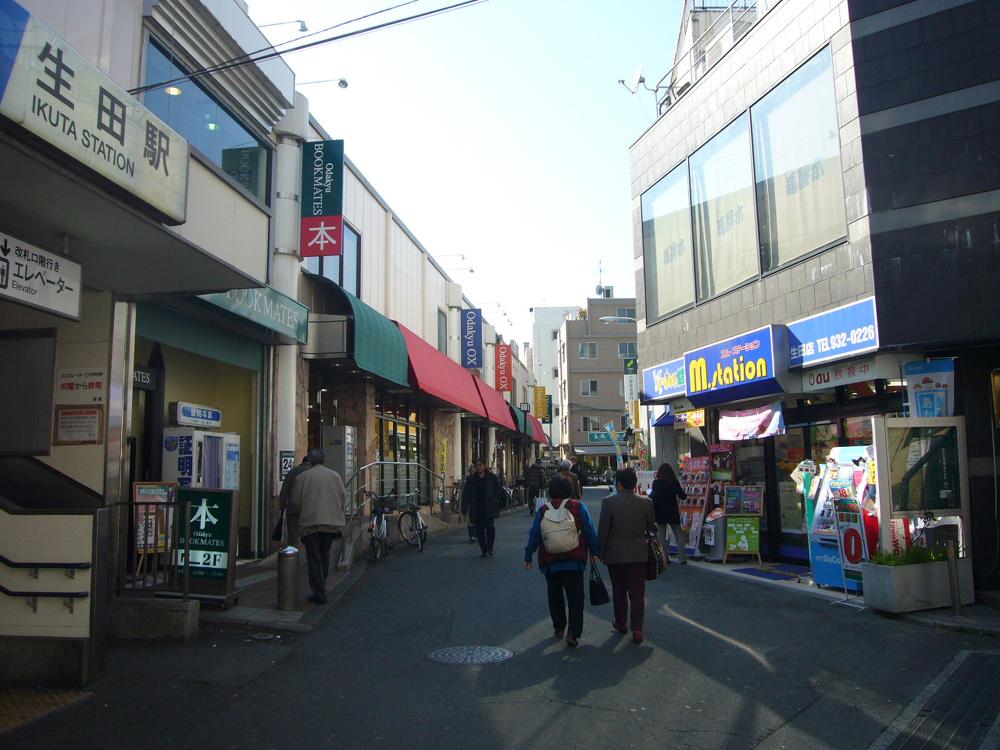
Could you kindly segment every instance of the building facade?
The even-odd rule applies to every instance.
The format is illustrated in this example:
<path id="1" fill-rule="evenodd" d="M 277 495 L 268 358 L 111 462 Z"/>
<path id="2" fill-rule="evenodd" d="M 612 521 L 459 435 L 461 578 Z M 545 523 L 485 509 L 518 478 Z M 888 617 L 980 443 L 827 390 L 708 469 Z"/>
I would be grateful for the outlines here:
<path id="1" fill-rule="evenodd" d="M 558 345 L 559 331 L 564 320 L 575 318 L 580 308 L 570 306 L 566 307 L 535 307 L 532 311 L 532 327 L 533 357 L 532 368 L 537 384 L 546 389 L 546 395 L 553 398 L 553 412 L 550 425 L 546 425 L 553 446 L 559 446 L 562 442 L 559 398 L 558 394 L 559 374 Z"/>
<path id="2" fill-rule="evenodd" d="M 736 443 L 737 469 L 766 490 L 762 543 L 772 557 L 807 559 L 808 522 L 791 473 L 805 458 L 824 464 L 831 448 L 872 445 L 872 415 L 923 414 L 912 390 L 923 381 L 951 395 L 931 413 L 962 418 L 953 433 L 906 468 L 879 466 L 905 484 L 919 480 L 925 501 L 961 516 L 960 545 L 974 563 L 977 585 L 997 585 L 994 434 L 998 328 L 995 324 L 997 268 L 992 262 L 1000 173 L 995 149 L 998 67 L 989 37 L 997 31 L 1000 9 L 988 2 L 927 3 L 918 1 L 784 0 L 733 7 L 710 18 L 696 1 L 685 9 L 705 31 L 675 55 L 675 67 L 659 84 L 660 118 L 631 148 L 640 359 L 645 372 L 644 400 L 681 412 L 705 406 L 704 426 L 685 426 L 682 419 L 655 431 L 664 455 L 707 454 L 720 437 L 720 413 L 777 403 L 784 414 L 785 434 Z M 968 482 L 944 487 L 958 446 Z M 952 376 L 919 376 L 920 368 L 942 368 Z M 915 457 L 928 446 L 908 443 Z"/>

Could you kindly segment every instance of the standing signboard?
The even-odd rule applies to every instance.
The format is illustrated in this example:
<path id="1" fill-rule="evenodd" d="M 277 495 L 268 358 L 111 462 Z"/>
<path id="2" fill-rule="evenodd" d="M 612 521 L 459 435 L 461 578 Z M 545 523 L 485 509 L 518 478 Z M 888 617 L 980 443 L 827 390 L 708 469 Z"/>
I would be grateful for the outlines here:
<path id="1" fill-rule="evenodd" d="M 834 514 L 840 551 L 841 561 L 845 583 L 849 580 L 858 584 L 862 581 L 861 563 L 868 559 L 868 553 L 860 503 L 853 495 L 853 486 L 846 490 L 851 496 L 833 496 Z"/>
<path id="2" fill-rule="evenodd" d="M 344 140 L 325 140 L 305 143 L 303 149 L 300 236 L 300 253 L 301 257 L 341 256 L 343 247 Z"/>
<path id="3" fill-rule="evenodd" d="M 144 557 L 148 554 L 166 552 L 168 548 L 168 540 L 173 539 L 174 512 L 169 504 L 175 502 L 178 484 L 170 482 L 134 482 L 132 486 L 135 536 L 135 549 L 140 567 Z"/>
<path id="4" fill-rule="evenodd" d="M 682 458 L 679 465 L 679 480 L 687 497 L 679 503 L 682 529 L 686 532 L 687 541 L 685 547 L 688 556 L 699 555 L 699 546 L 710 482 L 710 459 L 706 456 Z"/>
<path id="5" fill-rule="evenodd" d="M 480 369 L 484 368 L 483 355 L 482 314 L 481 309 L 462 309 L 461 317 L 462 365 L 468 369 Z"/>
<path id="6" fill-rule="evenodd" d="M 190 591 L 195 597 L 227 600 L 234 594 L 235 574 L 236 525 L 236 491 L 198 488 L 179 488 L 178 501 L 182 507 L 185 502 L 190 502 L 190 559 L 185 559 L 186 532 L 184 526 L 180 528 L 177 554 L 179 571 L 178 579 L 183 580 L 187 567 L 190 572 Z"/>
<path id="7" fill-rule="evenodd" d="M 726 549 L 722 564 L 725 564 L 729 556 L 736 555 L 756 556 L 761 564 L 760 549 L 760 523 L 761 519 L 759 515 L 734 515 L 726 514 Z"/>

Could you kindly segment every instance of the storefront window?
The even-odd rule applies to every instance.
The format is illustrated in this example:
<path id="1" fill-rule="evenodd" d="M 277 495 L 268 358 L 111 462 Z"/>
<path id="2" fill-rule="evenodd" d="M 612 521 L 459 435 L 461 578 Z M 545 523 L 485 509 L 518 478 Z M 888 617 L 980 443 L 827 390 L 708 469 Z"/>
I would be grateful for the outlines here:
<path id="1" fill-rule="evenodd" d="M 430 467 L 430 436 L 427 413 L 407 400 L 398 399 L 382 394 L 377 401 L 381 408 L 377 415 L 379 426 L 379 441 L 378 450 L 379 460 L 383 462 L 378 471 L 378 492 L 395 492 L 400 495 L 408 493 L 418 493 L 424 503 L 430 498 L 430 478 L 426 467 Z"/>
<path id="2" fill-rule="evenodd" d="M 790 429 L 786 434 L 775 437 L 775 450 L 781 525 L 781 532 L 799 534 L 804 533 L 804 511 L 802 495 L 797 492 L 795 483 L 790 476 L 805 457 L 805 437 L 803 429 Z"/>
<path id="3" fill-rule="evenodd" d="M 271 149 L 238 121 L 199 84 L 189 79 L 151 90 L 144 93 L 144 104 L 224 171 L 238 184 L 262 202 L 269 204 L 270 198 L 269 188 Z M 147 46 L 146 84 L 153 84 L 181 77 L 188 74 L 158 45 L 150 40 Z"/>
<path id="4" fill-rule="evenodd" d="M 346 222 L 344 226 L 342 256 L 309 257 L 302 260 L 302 265 L 307 272 L 322 276 L 337 284 L 346 291 L 360 298 L 360 237 Z"/>
<path id="5" fill-rule="evenodd" d="M 693 255 L 692 250 L 690 204 L 687 165 L 686 161 L 660 180 L 641 197 L 646 306 L 646 317 L 649 322 L 695 302 Z"/>
<path id="6" fill-rule="evenodd" d="M 749 116 L 745 113 L 711 140 L 691 157 L 690 164 L 698 299 L 706 299 L 730 289 L 758 274 L 757 244 L 749 126 Z"/>
<path id="7" fill-rule="evenodd" d="M 836 423 L 813 425 L 809 427 L 809 440 L 811 448 L 811 457 L 818 465 L 826 463 L 831 450 L 839 445 L 838 427 Z"/>
<path id="8" fill-rule="evenodd" d="M 768 271 L 839 239 L 846 234 L 845 204 L 840 156 L 840 145 L 831 53 L 827 48 L 815 56 L 752 108 L 754 161 L 756 177 L 757 205 L 763 270 Z"/>
<path id="9" fill-rule="evenodd" d="M 857 446 L 872 445 L 873 441 L 871 419 L 871 417 L 865 416 L 866 417 L 848 418 L 844 420 L 844 428 L 847 445 L 852 446 Z"/>
<path id="10" fill-rule="evenodd" d="M 891 483 L 892 505 L 894 511 L 925 511 L 939 509 L 959 508 L 961 504 L 960 484 L 961 480 L 958 453 L 957 431 L 955 427 L 888 428 L 888 447 Z"/>

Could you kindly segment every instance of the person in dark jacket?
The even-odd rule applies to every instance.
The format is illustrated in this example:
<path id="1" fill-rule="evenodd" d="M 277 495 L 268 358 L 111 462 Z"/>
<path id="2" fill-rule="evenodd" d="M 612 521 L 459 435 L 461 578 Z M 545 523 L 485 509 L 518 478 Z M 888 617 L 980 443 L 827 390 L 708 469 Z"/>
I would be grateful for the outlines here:
<path id="1" fill-rule="evenodd" d="M 564 553 L 552 554 L 545 549 L 542 538 L 541 525 L 547 506 L 543 504 L 536 513 L 525 550 L 524 563 L 525 570 L 531 570 L 533 555 L 537 549 L 539 569 L 546 577 L 549 608 L 555 638 L 560 639 L 565 635 L 568 647 L 576 647 L 582 634 L 584 602 L 584 574 L 587 564 L 588 556 L 596 560 L 599 554 L 598 537 L 586 505 L 573 498 L 573 488 L 569 479 L 564 476 L 556 475 L 548 485 L 548 504 L 556 508 L 566 507 L 573 516 L 580 539 L 577 548 Z"/>
<path id="2" fill-rule="evenodd" d="M 537 458 L 533 464 L 529 466 L 526 472 L 525 477 L 530 507 L 534 509 L 535 501 L 546 481 L 545 472 L 541 459 Z"/>
<path id="3" fill-rule="evenodd" d="M 587 482 L 587 471 L 583 464 L 575 457 L 571 457 L 572 464 L 570 471 L 576 475 L 581 487 L 586 486 Z"/>
<path id="4" fill-rule="evenodd" d="M 474 463 L 476 471 L 466 479 L 462 497 L 462 513 L 468 514 L 476 530 L 482 557 L 492 557 L 494 553 L 495 531 L 494 521 L 499 515 L 500 499 L 503 489 L 496 475 L 489 471 L 483 459 L 477 458 Z"/>
<path id="5" fill-rule="evenodd" d="M 669 551 L 669 545 L 666 532 L 669 526 L 677 547 L 679 564 L 685 565 L 687 561 L 685 547 L 686 539 L 682 528 L 678 501 L 686 498 L 686 494 L 680 484 L 672 467 L 666 463 L 662 463 L 658 469 L 651 488 L 651 499 L 653 504 L 654 514 L 664 549 Z"/>
<path id="6" fill-rule="evenodd" d="M 625 617 L 630 616 L 633 643 L 643 643 L 645 571 L 648 554 L 647 535 L 657 530 L 650 499 L 633 493 L 637 483 L 636 472 L 631 467 L 617 470 L 615 477 L 617 494 L 606 497 L 602 504 L 599 525 L 599 545 L 612 582 L 614 619 L 613 628 L 623 634 L 629 632 Z"/>

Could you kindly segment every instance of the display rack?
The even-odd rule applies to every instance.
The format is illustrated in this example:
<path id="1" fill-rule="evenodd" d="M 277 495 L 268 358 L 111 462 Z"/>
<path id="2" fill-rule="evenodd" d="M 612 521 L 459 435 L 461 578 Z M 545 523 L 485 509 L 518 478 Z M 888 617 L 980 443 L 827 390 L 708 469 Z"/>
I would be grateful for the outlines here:
<path id="1" fill-rule="evenodd" d="M 686 495 L 685 499 L 679 503 L 681 526 L 686 536 L 685 550 L 689 557 L 700 556 L 699 544 L 707 499 L 711 482 L 711 460 L 709 456 L 683 458 L 679 463 L 680 472 L 679 481 Z"/>

